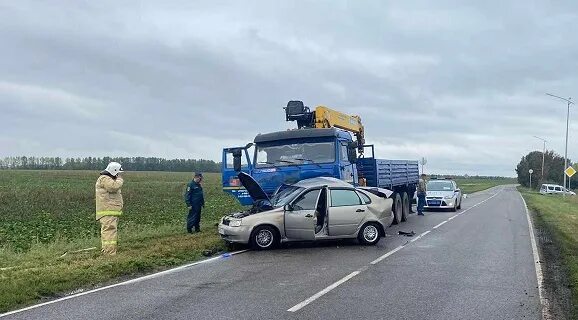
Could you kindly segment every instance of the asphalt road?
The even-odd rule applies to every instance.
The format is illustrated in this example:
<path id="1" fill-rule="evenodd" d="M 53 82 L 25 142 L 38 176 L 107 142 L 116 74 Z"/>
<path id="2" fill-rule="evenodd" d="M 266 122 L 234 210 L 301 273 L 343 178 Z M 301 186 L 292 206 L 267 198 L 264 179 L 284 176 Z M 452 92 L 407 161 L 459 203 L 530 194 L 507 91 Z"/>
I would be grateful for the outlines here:
<path id="1" fill-rule="evenodd" d="M 291 244 L 275 251 L 255 252 L 251 251 L 226 258 L 221 258 L 166 274 L 106 289 L 9 315 L 5 319 L 303 319 L 540 319 L 540 303 L 527 219 L 521 196 L 513 186 L 495 188 L 468 196 L 459 212 L 427 212 L 425 217 L 410 215 L 408 222 L 387 229 L 388 236 L 372 247 L 360 246 L 351 241 L 317 244 Z M 397 235 L 399 230 L 417 232 L 415 237 Z"/>

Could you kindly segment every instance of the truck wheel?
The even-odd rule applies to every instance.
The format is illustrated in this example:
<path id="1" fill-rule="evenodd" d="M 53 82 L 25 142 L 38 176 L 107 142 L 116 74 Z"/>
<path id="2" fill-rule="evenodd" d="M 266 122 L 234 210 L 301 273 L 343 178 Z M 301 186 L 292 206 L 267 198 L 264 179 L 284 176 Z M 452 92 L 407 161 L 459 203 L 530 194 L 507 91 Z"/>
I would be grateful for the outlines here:
<path id="1" fill-rule="evenodd" d="M 407 221 L 407 218 L 409 214 L 410 208 L 409 196 L 408 195 L 406 192 L 403 192 L 402 195 L 402 216 L 401 221 Z"/>
<path id="2" fill-rule="evenodd" d="M 403 206 L 402 199 L 399 193 L 395 193 L 393 197 L 392 197 L 394 201 L 393 206 L 393 211 L 394 215 L 393 224 L 397 224 L 401 223 L 402 219 L 403 211 Z"/>
<path id="3" fill-rule="evenodd" d="M 280 240 L 280 236 L 276 229 L 270 226 L 258 226 L 251 234 L 250 243 L 252 248 L 256 250 L 267 250 L 275 248 L 279 244 Z"/>
<path id="4" fill-rule="evenodd" d="M 374 245 L 378 243 L 380 239 L 380 228 L 376 223 L 372 222 L 365 224 L 360 230 L 358 234 L 358 238 L 359 242 L 365 245 Z"/>

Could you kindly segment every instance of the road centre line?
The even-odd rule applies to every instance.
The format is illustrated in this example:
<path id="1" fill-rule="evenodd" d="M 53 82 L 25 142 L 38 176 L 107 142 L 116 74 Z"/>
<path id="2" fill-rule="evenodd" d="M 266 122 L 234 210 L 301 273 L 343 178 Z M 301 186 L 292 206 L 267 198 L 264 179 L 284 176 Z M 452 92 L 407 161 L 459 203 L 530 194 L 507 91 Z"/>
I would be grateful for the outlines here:
<path id="1" fill-rule="evenodd" d="M 357 271 L 353 272 L 310 297 L 287 310 L 289 312 L 296 312 L 303 308 L 312 302 L 320 298 L 326 294 L 359 274 L 363 271 L 368 270 L 367 265 Z M 382 261 L 388 257 L 399 251 L 404 248 L 407 244 L 412 243 L 418 240 L 424 236 L 428 234 L 433 230 L 446 223 L 457 216 L 457 214 L 449 219 L 437 225 L 430 230 L 424 232 L 407 243 L 399 246 L 376 259 L 369 264 L 374 265 Z M 502 188 L 492 196 L 474 205 L 469 208 L 462 211 L 462 213 L 466 212 L 475 207 L 488 201 L 496 196 L 504 190 L 504 188 Z"/>
<path id="2" fill-rule="evenodd" d="M 287 310 L 287 311 L 291 312 L 295 312 L 301 309 L 324 295 L 337 287 L 343 283 L 347 281 L 361 273 L 361 271 L 354 271 L 348 275 L 338 281 L 334 283 L 307 299 Z"/>
<path id="3" fill-rule="evenodd" d="M 447 220 L 446 220 L 442 222 L 432 228 L 432 229 L 436 229 L 440 227 L 449 221 Z"/>
<path id="4" fill-rule="evenodd" d="M 398 251 L 402 249 L 404 246 L 405 245 L 401 245 L 394 249 L 381 256 L 370 263 L 372 265 L 374 265 L 386 258 Z"/>
<path id="5" fill-rule="evenodd" d="M 237 251 L 207 259 L 191 263 L 174 268 L 159 272 L 137 278 L 114 284 L 79 293 L 67 296 L 61 298 L 38 304 L 1 314 L 0 313 L 0 318 L 29 310 L 63 301 L 74 298 L 109 289 L 120 286 L 131 284 L 169 274 L 191 267 L 220 259 L 239 254 L 249 251 L 248 249 L 244 250 Z"/>

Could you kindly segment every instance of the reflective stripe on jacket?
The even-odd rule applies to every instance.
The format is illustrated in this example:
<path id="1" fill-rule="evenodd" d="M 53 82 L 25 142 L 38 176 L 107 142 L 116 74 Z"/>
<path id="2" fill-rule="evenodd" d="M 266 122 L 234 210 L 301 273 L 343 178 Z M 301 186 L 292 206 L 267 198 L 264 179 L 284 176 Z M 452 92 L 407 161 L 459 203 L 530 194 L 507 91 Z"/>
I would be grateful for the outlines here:
<path id="1" fill-rule="evenodd" d="M 123 184 L 123 179 L 120 177 L 114 178 L 103 173 L 97 180 L 95 187 L 96 191 L 96 218 L 97 220 L 104 216 L 119 216 L 122 214 L 123 204 L 123 198 L 120 190 Z"/>

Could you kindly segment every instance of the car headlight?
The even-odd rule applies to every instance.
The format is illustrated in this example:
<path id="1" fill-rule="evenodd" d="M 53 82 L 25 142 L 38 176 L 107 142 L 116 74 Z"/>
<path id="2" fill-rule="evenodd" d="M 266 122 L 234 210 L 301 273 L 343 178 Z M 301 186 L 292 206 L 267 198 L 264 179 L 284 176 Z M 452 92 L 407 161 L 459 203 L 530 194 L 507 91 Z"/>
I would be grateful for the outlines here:
<path id="1" fill-rule="evenodd" d="M 237 227 L 241 226 L 241 224 L 242 220 L 240 219 L 230 219 L 229 224 L 230 227 Z"/>
<path id="2" fill-rule="evenodd" d="M 454 196 L 452 195 L 447 195 L 449 196 L 444 196 L 444 199 L 453 199 Z"/>

